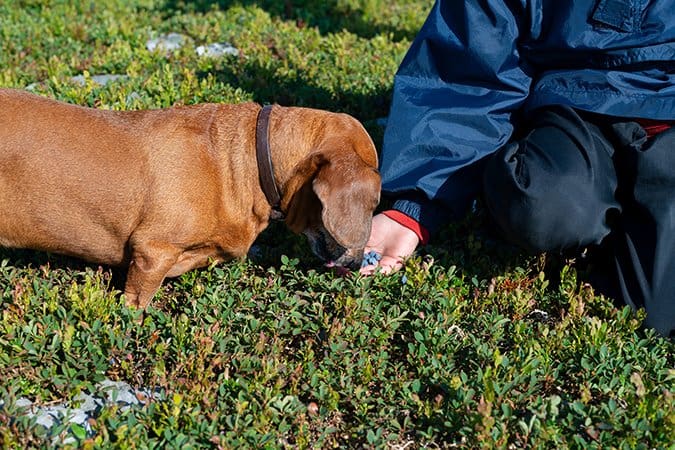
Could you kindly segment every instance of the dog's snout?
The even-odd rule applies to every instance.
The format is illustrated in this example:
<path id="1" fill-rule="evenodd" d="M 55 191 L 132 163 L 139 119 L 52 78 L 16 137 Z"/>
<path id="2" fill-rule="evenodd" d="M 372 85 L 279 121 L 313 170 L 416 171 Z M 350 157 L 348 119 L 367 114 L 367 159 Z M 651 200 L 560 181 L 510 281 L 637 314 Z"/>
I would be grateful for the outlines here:
<path id="1" fill-rule="evenodd" d="M 363 259 L 363 248 L 359 248 L 355 249 L 345 249 L 345 251 L 339 258 L 335 259 L 335 264 L 352 270 L 359 270 Z"/>
<path id="2" fill-rule="evenodd" d="M 363 250 L 362 248 L 359 252 L 361 256 L 352 258 L 348 263 L 347 266 L 350 270 L 359 270 L 361 267 L 363 259 L 362 254 L 363 254 Z"/>
<path id="3" fill-rule="evenodd" d="M 360 269 L 363 257 L 363 248 L 347 248 L 337 243 L 329 233 L 325 230 L 320 230 L 314 231 L 306 230 L 305 233 L 308 238 L 311 247 L 314 253 L 325 262 L 335 266 L 343 267 L 352 270 L 356 270 Z"/>

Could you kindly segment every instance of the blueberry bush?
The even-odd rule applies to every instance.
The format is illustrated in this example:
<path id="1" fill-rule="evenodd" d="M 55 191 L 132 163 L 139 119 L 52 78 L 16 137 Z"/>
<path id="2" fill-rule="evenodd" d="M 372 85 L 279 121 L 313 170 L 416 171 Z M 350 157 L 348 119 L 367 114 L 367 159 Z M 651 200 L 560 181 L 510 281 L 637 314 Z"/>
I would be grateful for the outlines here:
<path id="1" fill-rule="evenodd" d="M 321 266 L 303 239 L 275 223 L 260 236 L 248 258 L 197 270 L 165 282 L 146 313 L 128 309 L 121 297 L 124 271 L 53 255 L 23 250 L 0 250 L 0 445 L 4 448 L 356 448 L 671 448 L 675 434 L 674 344 L 641 326 L 643 315 L 596 294 L 577 262 L 554 255 L 527 256 L 498 240 L 478 206 L 467 219 L 444 228 L 433 244 L 422 248 L 396 275 L 364 277 L 352 273 L 342 277 Z M 432 3 L 418 0 L 237 1 L 125 0 L 6 0 L 0 3 L 0 86 L 27 89 L 44 96 L 98 108 L 128 110 L 207 102 L 253 102 L 308 106 L 350 113 L 364 123 L 379 147 L 396 69 Z M 74 403 L 78 393 L 95 391 L 102 380 L 122 381 L 157 394 L 130 408 L 106 403 L 83 427 L 66 421 L 45 428 L 20 406 L 22 398 L 39 407 Z M 178 32 L 181 47 L 148 50 L 147 41 Z M 236 50 L 221 56 L 200 56 L 195 48 L 224 42 Z M 103 82 L 99 75 L 119 75 Z"/>

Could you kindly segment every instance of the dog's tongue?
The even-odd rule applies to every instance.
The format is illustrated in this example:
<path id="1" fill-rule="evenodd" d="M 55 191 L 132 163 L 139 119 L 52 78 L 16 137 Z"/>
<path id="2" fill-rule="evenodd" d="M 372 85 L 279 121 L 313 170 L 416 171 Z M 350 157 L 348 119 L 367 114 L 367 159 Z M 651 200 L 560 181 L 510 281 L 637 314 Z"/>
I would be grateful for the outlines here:
<path id="1" fill-rule="evenodd" d="M 337 265 L 334 261 L 330 261 L 325 264 L 325 268 L 326 267 L 333 270 L 337 275 L 341 277 L 345 276 L 350 273 L 349 269 L 343 266 Z"/>

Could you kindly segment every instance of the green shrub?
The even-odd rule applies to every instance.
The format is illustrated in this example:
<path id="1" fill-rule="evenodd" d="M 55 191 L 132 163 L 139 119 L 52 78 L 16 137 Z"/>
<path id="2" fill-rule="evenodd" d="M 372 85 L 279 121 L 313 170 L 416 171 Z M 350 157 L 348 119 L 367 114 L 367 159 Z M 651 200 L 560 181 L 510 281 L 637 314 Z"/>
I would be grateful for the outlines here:
<path id="1" fill-rule="evenodd" d="M 642 316 L 597 295 L 565 261 L 527 257 L 493 238 L 479 213 L 443 230 L 440 238 L 393 276 L 341 277 L 320 268 L 304 240 L 275 225 L 258 239 L 258 256 L 189 273 L 166 282 L 145 314 L 127 309 L 120 297 L 119 271 L 25 250 L 0 252 L 1 317 L 0 324 L 0 444 L 7 448 L 70 446 L 90 448 L 312 447 L 443 448 L 669 448 L 675 431 L 673 343 L 640 328 Z M 382 130 L 374 120 L 387 114 L 394 71 L 432 3 L 419 1 L 333 0 L 327 2 L 126 0 L 72 2 L 67 0 L 11 0 L 0 3 L 0 87 L 30 87 L 42 95 L 98 108 L 135 109 L 207 102 L 275 102 L 345 111 L 364 121 L 379 145 Z M 47 430 L 16 409 L 16 400 L 23 397 L 43 406 L 72 399 L 80 392 L 92 392 L 106 378 L 156 390 L 157 397 L 141 406 L 125 409 L 108 404 L 90 424 L 94 433 L 64 423 Z M 173 31 L 186 35 L 189 44 L 171 55 L 146 50 L 146 40 Z M 229 41 L 241 54 L 217 59 L 199 58 L 193 50 L 195 45 Z M 91 76 L 108 73 L 126 76 L 104 86 L 96 84 Z M 70 79 L 84 74 L 83 86 Z"/>

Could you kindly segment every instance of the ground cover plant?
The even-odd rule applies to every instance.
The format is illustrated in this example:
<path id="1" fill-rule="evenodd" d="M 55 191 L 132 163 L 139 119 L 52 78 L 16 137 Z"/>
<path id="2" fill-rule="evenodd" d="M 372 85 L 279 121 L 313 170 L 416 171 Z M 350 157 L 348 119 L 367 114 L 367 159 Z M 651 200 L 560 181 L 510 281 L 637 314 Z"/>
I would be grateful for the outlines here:
<path id="1" fill-rule="evenodd" d="M 555 255 L 528 257 L 496 239 L 478 204 L 472 216 L 443 230 L 439 238 L 393 276 L 339 276 L 321 268 L 303 240 L 276 224 L 261 236 L 249 258 L 194 271 L 165 283 L 144 317 L 123 305 L 118 271 L 52 255 L 26 251 L 0 250 L 0 445 L 5 448 L 81 447 L 86 448 L 319 448 L 347 447 L 408 448 L 670 448 L 675 434 L 674 344 L 640 327 L 642 317 L 596 294 L 584 280 L 583 268 Z M 309 106 L 347 112 L 363 121 L 379 146 L 394 72 L 432 2 L 417 0 L 240 1 L 114 0 L 7 0 L 0 3 L 0 87 L 28 88 L 43 95 L 83 105 L 124 110 L 207 102 L 259 102 Z M 35 405 L 72 404 L 79 393 L 95 391 L 102 380 L 123 381 L 155 393 L 135 407 L 103 406 L 85 427 L 65 421 L 46 429 L 16 404 L 27 397 Z M 147 50 L 147 41 L 172 32 L 181 34 L 185 44 L 177 50 Z M 197 55 L 196 46 L 228 42 L 238 52 L 214 58 Z M 100 74 L 122 75 L 106 84 L 95 81 Z"/>

